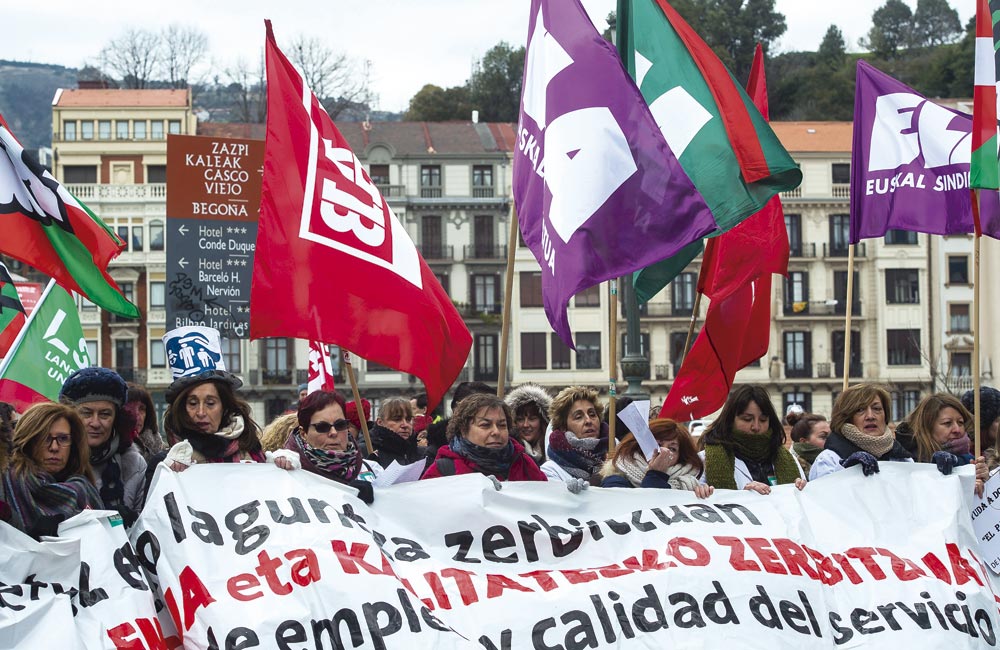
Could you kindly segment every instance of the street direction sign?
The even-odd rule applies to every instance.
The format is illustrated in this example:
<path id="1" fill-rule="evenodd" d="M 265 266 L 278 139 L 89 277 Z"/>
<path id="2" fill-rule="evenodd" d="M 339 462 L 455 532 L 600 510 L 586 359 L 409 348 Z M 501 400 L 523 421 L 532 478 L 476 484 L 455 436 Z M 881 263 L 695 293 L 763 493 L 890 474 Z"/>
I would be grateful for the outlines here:
<path id="1" fill-rule="evenodd" d="M 249 298 L 259 211 L 264 149 L 264 141 L 194 136 L 170 135 L 167 144 L 167 329 L 189 325 L 206 325 L 218 329 L 224 338 L 249 338 Z"/>

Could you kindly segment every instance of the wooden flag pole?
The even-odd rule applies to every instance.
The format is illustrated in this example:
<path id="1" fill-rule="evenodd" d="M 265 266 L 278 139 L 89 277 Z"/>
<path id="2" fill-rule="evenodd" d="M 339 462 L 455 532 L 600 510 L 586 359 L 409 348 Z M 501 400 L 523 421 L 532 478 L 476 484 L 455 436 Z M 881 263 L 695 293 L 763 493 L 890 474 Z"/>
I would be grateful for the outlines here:
<path id="1" fill-rule="evenodd" d="M 346 366 L 349 382 L 351 386 L 354 401 L 358 410 L 359 419 L 368 454 L 374 453 L 366 417 L 360 396 L 355 375 L 351 361 L 351 354 L 343 350 L 343 359 Z"/>
<path id="2" fill-rule="evenodd" d="M 683 364 L 683 362 L 693 343 L 693 335 L 696 322 L 700 309 L 700 305 L 703 294 L 699 291 L 697 292 L 692 314 L 684 346 L 678 367 L 679 369 Z"/>
<path id="3" fill-rule="evenodd" d="M 518 240 L 518 227 L 514 209 L 512 202 L 509 214 L 510 225 L 509 230 L 506 273 L 500 346 L 500 350 L 497 387 L 497 397 L 504 397 L 507 365 L 507 358 L 509 338 L 512 291 L 513 287 L 515 256 Z"/>
<path id="4" fill-rule="evenodd" d="M 609 341 L 609 358 L 610 362 L 609 381 L 609 397 L 608 418 L 609 434 L 607 459 L 611 459 L 615 451 L 616 435 L 616 389 L 618 358 L 617 342 L 618 334 L 617 321 L 618 299 L 617 280 L 611 279 L 609 283 L 609 310 L 610 314 L 609 323 L 610 332 Z M 631 276 L 626 276 L 625 281 L 631 281 Z"/>
<path id="5" fill-rule="evenodd" d="M 972 360 L 973 388 L 974 458 L 979 458 L 982 451 L 982 438 L 980 412 L 980 388 L 981 384 L 980 361 L 980 250 L 981 246 L 980 203 L 980 190 L 976 190 L 974 200 L 974 212 L 975 232 L 974 236 L 973 303 L 973 356 Z"/>
<path id="6" fill-rule="evenodd" d="M 849 385 L 850 369 L 851 339 L 851 327 L 853 300 L 853 289 L 855 244 L 849 245 L 848 259 L 847 282 L 845 318 L 844 346 L 843 379 L 843 390 L 846 391 Z"/>

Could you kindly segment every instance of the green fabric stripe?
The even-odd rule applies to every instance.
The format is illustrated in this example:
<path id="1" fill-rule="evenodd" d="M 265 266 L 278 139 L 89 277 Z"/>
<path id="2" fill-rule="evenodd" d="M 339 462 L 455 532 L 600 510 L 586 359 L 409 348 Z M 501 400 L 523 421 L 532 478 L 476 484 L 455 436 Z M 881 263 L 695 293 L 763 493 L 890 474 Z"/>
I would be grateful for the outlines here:
<path id="1" fill-rule="evenodd" d="M 1000 189 L 1000 161 L 997 154 L 998 139 L 996 134 L 980 147 L 972 152 L 970 176 L 970 187 L 984 189 Z"/>
<path id="2" fill-rule="evenodd" d="M 131 318 L 139 318 L 139 309 L 123 297 L 118 289 L 110 284 L 104 274 L 94 263 L 92 254 L 77 237 L 55 226 L 43 227 L 43 231 L 69 273 L 78 284 L 82 293 L 98 306 L 112 313 Z"/>

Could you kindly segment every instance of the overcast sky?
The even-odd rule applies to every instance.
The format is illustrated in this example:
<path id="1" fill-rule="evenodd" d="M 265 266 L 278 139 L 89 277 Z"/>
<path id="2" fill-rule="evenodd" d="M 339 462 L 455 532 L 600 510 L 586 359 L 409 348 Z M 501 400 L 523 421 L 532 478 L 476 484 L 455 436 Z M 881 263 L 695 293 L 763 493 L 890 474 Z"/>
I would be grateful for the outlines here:
<path id="1" fill-rule="evenodd" d="M 475 60 L 501 39 L 520 46 L 525 41 L 530 0 L 238 0 L 147 0 L 137 3 L 114 0 L 43 0 L 36 2 L 6 2 L 2 12 L 5 30 L 0 41 L 0 58 L 77 66 L 96 61 L 102 46 L 130 27 L 157 29 L 172 22 L 197 26 L 209 36 L 212 65 L 219 71 L 240 57 L 252 60 L 263 46 L 265 17 L 272 20 L 279 45 L 301 34 L 320 37 L 332 48 L 371 62 L 370 82 L 377 93 L 379 109 L 404 111 L 411 96 L 428 82 L 444 87 L 463 84 Z M 870 25 L 871 14 L 885 0 L 838 0 L 830 3 L 813 0 L 776 0 L 776 8 L 786 16 L 787 30 L 777 50 L 815 50 L 830 24 L 836 24 L 843 32 L 849 48 L 853 50 Z M 604 18 L 616 5 L 615 0 L 582 0 L 585 7 L 601 31 L 606 25 Z M 950 0 L 964 24 L 975 12 L 975 0 Z M 913 8 L 917 0 L 905 0 Z"/>

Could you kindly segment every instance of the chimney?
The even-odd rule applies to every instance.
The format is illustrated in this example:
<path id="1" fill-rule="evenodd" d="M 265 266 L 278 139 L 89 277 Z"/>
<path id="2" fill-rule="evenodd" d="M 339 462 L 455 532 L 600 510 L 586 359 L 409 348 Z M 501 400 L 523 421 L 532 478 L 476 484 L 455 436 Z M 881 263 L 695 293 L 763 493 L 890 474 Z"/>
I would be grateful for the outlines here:
<path id="1" fill-rule="evenodd" d="M 479 111 L 477 110 L 473 110 L 472 113 L 471 120 L 474 124 L 479 122 Z"/>

